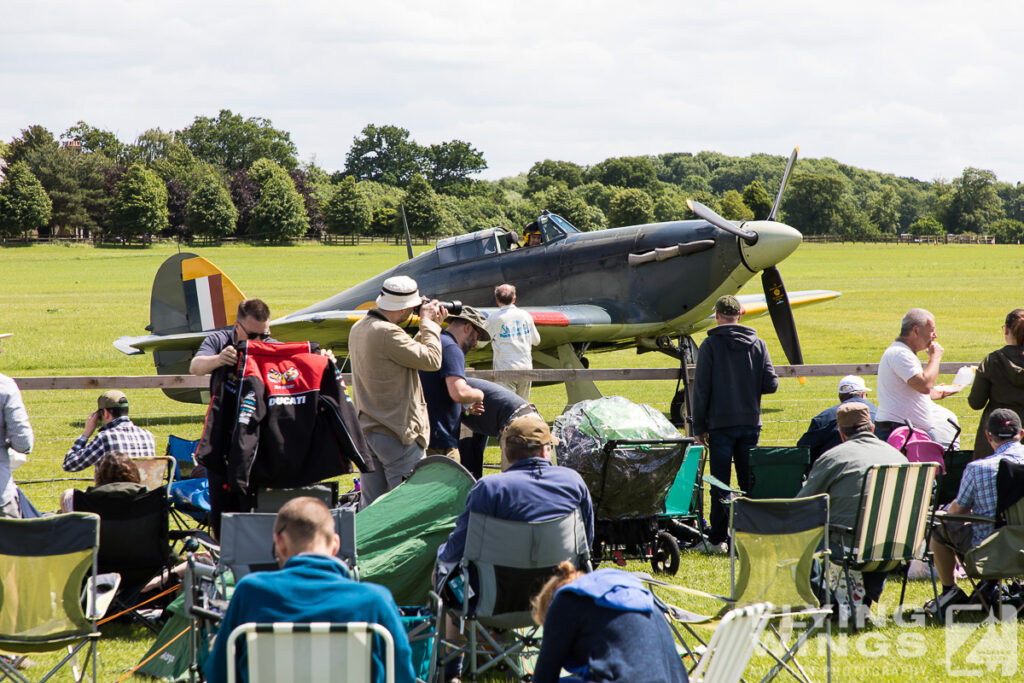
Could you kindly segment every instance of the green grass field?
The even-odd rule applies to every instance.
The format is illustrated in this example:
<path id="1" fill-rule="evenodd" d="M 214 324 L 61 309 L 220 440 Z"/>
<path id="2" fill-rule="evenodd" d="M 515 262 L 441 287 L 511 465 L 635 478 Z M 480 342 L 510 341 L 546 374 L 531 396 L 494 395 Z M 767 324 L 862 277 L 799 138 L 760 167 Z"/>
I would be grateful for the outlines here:
<path id="1" fill-rule="evenodd" d="M 909 308 L 920 305 L 936 314 L 939 340 L 946 349 L 944 361 L 974 364 L 1002 343 L 1000 326 L 1006 312 L 1022 304 L 1017 300 L 1023 265 L 1015 246 L 831 245 L 805 244 L 780 267 L 789 290 L 829 288 L 844 293 L 837 301 L 796 311 L 806 363 L 874 363 L 896 334 L 900 317 Z M 143 334 L 148 318 L 150 287 L 158 265 L 177 248 L 162 244 L 146 249 L 95 248 L 83 245 L 0 248 L 0 331 L 17 333 L 3 343 L 0 371 L 11 376 L 142 375 L 154 373 L 149 356 L 123 356 L 110 345 L 117 336 Z M 229 246 L 197 250 L 224 270 L 247 295 L 263 297 L 277 316 L 317 301 L 379 272 L 404 258 L 404 248 L 387 246 L 331 247 L 303 245 L 283 247 Z M 837 680 L 915 681 L 956 677 L 946 666 L 951 631 L 928 626 L 898 627 L 890 624 L 837 642 L 832 669 Z M 30 391 L 24 394 L 37 439 L 36 450 L 15 478 L 20 481 L 61 478 L 60 462 L 95 404 L 96 391 Z M 835 401 L 836 378 L 810 378 L 805 384 L 783 378 L 778 394 L 765 399 L 763 444 L 793 443 L 812 416 Z M 168 401 L 159 390 L 130 391 L 133 419 L 155 432 L 161 445 L 169 433 L 195 438 L 201 431 L 203 407 Z M 119 627 L 107 631 L 101 645 L 101 680 L 114 680 L 140 659 L 152 640 L 143 632 Z M 686 553 L 676 582 L 712 592 L 728 592 L 727 559 Z M 601 382 L 604 394 L 617 394 L 667 410 L 675 382 Z M 675 362 L 659 354 L 622 352 L 593 355 L 591 367 L 675 367 Z M 549 420 L 559 413 L 566 400 L 563 387 L 536 387 L 533 396 Z M 26 491 L 41 509 L 54 510 L 60 490 L 73 482 L 26 485 Z M 971 444 L 978 417 L 960 396 L 944 402 L 961 418 L 967 449 Z M 766 340 L 777 365 L 786 362 L 766 318 L 752 323 Z M 952 658 L 962 669 L 976 666 L 965 654 L 987 631 L 975 629 Z M 889 614 L 898 599 L 898 584 L 890 584 L 876 613 Z M 908 604 L 920 605 L 931 593 L 918 581 L 908 589 Z M 822 671 L 825 651 L 815 645 L 810 670 Z M 760 291 L 758 277 L 744 291 Z M 1011 629 L 1015 644 L 1021 629 Z"/>

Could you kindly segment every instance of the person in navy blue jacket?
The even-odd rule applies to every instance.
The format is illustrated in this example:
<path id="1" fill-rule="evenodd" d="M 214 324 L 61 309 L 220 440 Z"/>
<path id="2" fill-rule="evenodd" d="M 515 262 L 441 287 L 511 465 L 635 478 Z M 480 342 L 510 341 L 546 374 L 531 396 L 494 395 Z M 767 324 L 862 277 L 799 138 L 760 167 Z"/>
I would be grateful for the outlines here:
<path id="1" fill-rule="evenodd" d="M 330 511 L 322 502 L 310 497 L 300 497 L 287 502 L 279 511 L 274 527 L 273 543 L 281 570 L 251 573 L 238 582 L 205 667 L 207 683 L 221 683 L 227 680 L 227 641 L 233 629 L 243 623 L 292 622 L 348 622 L 355 621 L 377 623 L 388 629 L 395 640 L 395 682 L 411 683 L 415 682 L 409 642 L 393 597 L 387 588 L 371 583 L 359 583 L 351 579 L 344 564 L 335 557 L 340 542 Z M 383 646 L 379 641 L 374 644 L 373 661 L 374 683 L 384 683 Z M 241 683 L 246 683 L 245 652 L 238 652 Z"/>
<path id="2" fill-rule="evenodd" d="M 651 592 L 633 575 L 614 568 L 601 569 L 587 574 L 578 571 L 565 561 L 532 602 L 534 620 L 545 628 L 533 680 L 537 683 L 552 683 L 556 681 L 591 682 L 628 681 L 632 683 L 675 683 L 688 681 L 687 672 L 676 650 L 674 639 L 661 608 L 657 605 Z M 559 679 L 559 673 L 564 668 L 572 677 Z"/>
<path id="3" fill-rule="evenodd" d="M 842 377 L 838 385 L 838 397 L 840 403 L 824 410 L 813 418 L 807 431 L 801 436 L 796 445 L 800 447 L 805 447 L 809 449 L 812 464 L 819 456 L 842 442 L 837 425 L 837 412 L 840 405 L 849 401 L 854 401 L 863 403 L 869 407 L 870 416 L 873 424 L 876 418 L 877 408 L 866 399 L 866 394 L 870 391 L 862 378 L 854 375 Z"/>

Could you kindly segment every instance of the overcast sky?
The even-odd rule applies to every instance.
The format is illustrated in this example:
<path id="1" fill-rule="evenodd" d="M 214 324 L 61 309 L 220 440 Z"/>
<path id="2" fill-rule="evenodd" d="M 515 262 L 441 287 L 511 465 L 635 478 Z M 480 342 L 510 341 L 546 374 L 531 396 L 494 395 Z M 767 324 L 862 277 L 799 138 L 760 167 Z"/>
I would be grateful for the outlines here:
<path id="1" fill-rule="evenodd" d="M 368 123 L 399 125 L 422 145 L 461 138 L 483 152 L 490 167 L 481 177 L 496 178 L 527 171 L 533 162 L 547 158 L 591 164 L 611 156 L 709 150 L 740 156 L 761 152 L 785 155 L 798 143 L 803 157 L 831 157 L 852 165 L 926 180 L 955 177 L 968 165 L 993 170 L 1002 181 L 1024 181 L 1024 92 L 1021 75 L 1024 7 L 1022 2 L 829 2 L 801 0 L 693 2 L 511 1 L 501 0 L 395 2 L 388 0 L 223 1 L 0 0 L 0 139 L 8 141 L 30 124 L 42 124 L 58 136 L 78 121 L 115 132 L 123 142 L 150 128 L 178 129 L 224 108 L 245 116 L 262 116 L 292 135 L 302 161 L 312 161 L 329 170 L 341 169 L 354 136 Z"/>

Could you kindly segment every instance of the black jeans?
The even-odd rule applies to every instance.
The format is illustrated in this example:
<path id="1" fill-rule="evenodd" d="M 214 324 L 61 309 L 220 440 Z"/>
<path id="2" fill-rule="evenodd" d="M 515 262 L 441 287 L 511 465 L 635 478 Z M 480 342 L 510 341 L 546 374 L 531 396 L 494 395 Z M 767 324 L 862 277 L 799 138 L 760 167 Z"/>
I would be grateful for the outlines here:
<path id="1" fill-rule="evenodd" d="M 760 432 L 760 427 L 736 427 L 711 431 L 709 435 L 709 462 L 711 475 L 729 485 L 734 462 L 737 478 L 736 487 L 745 491 L 749 490 L 749 450 L 757 445 Z M 729 523 L 729 509 L 725 503 L 728 493 L 716 487 L 711 487 L 711 501 L 709 543 L 718 544 L 728 539 Z"/>

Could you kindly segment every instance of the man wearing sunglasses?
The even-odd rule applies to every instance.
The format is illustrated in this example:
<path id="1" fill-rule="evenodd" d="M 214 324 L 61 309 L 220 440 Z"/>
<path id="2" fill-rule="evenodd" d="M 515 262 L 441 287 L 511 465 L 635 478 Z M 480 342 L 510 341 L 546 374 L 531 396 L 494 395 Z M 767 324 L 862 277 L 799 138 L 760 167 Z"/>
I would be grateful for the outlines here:
<path id="1" fill-rule="evenodd" d="M 207 375 L 222 367 L 233 367 L 237 361 L 237 351 L 234 345 L 245 340 L 271 341 L 269 331 L 270 310 L 268 306 L 258 298 L 245 299 L 239 304 L 236 314 L 236 320 L 233 326 L 213 331 L 203 342 L 190 364 L 190 373 L 194 375 Z"/>
<path id="2" fill-rule="evenodd" d="M 270 309 L 261 299 L 251 298 L 242 301 L 238 306 L 234 325 L 213 331 L 205 339 L 190 364 L 190 373 L 196 375 L 211 375 L 211 396 L 218 390 L 224 392 L 224 397 L 231 405 L 238 401 L 239 378 L 236 372 L 238 356 L 235 344 L 248 340 L 273 341 L 270 337 Z M 224 477 L 218 473 L 208 470 L 211 508 L 210 523 L 215 535 L 219 534 L 221 514 L 225 512 L 250 510 L 251 500 L 247 494 L 230 490 Z"/>

